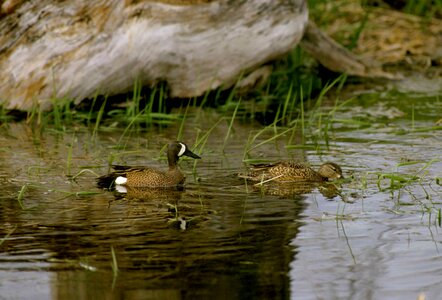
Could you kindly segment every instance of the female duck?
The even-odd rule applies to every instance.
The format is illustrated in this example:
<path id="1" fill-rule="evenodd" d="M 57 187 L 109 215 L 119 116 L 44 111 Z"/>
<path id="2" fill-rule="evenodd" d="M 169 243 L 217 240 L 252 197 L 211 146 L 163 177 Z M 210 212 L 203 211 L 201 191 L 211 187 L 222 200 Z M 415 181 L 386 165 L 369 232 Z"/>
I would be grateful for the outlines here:
<path id="1" fill-rule="evenodd" d="M 102 176 L 97 179 L 97 183 L 100 187 L 109 188 L 114 184 L 138 188 L 145 187 L 153 188 L 166 187 L 173 187 L 184 183 L 185 177 L 178 166 L 178 161 L 181 156 L 187 156 L 196 159 L 202 158 L 188 149 L 187 145 L 182 142 L 177 141 L 169 144 L 167 153 L 169 169 L 165 171 L 158 170 L 153 168 L 144 167 L 112 166 L 115 171 L 107 175 Z"/>
<path id="2" fill-rule="evenodd" d="M 251 166 L 248 173 L 244 174 L 238 174 L 239 177 L 252 181 L 259 182 L 277 181 L 278 182 L 303 181 L 316 182 L 327 181 L 342 178 L 342 169 L 336 164 L 331 162 L 327 162 L 320 166 L 319 170 L 316 172 L 311 168 L 301 163 L 287 162 L 277 162 L 279 163 L 267 164 L 256 164 Z"/>

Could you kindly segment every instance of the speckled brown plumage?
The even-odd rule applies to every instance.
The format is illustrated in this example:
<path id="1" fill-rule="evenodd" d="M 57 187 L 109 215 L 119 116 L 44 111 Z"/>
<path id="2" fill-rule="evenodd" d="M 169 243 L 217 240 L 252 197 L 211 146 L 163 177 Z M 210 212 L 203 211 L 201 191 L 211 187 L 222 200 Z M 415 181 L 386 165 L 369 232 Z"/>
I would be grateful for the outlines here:
<path id="1" fill-rule="evenodd" d="M 271 181 L 281 182 L 292 181 L 309 181 L 318 182 L 341 178 L 342 176 L 342 170 L 337 164 L 330 162 L 325 163 L 320 167 L 318 171 L 313 170 L 312 168 L 301 163 L 287 162 L 277 162 L 279 163 L 267 164 L 256 164 L 251 166 L 248 173 L 242 174 L 238 174 L 239 177 L 258 182 Z"/>
<path id="2" fill-rule="evenodd" d="M 173 168 L 169 168 L 169 170 L 163 171 L 151 168 L 130 168 L 124 171 L 124 175 L 127 179 L 127 185 L 133 187 L 165 187 L 178 185 L 184 183 L 185 177 L 179 168 L 176 166 Z"/>
<path id="3" fill-rule="evenodd" d="M 189 150 L 185 144 L 181 142 L 173 142 L 169 144 L 167 153 L 169 168 L 165 172 L 154 168 L 144 167 L 132 167 L 116 165 L 112 166 L 115 171 L 107 175 L 102 176 L 97 179 L 97 184 L 101 187 L 108 188 L 112 186 L 116 183 L 118 184 L 118 178 L 125 181 L 122 185 L 139 188 L 142 187 L 154 188 L 163 187 L 171 187 L 183 184 L 185 180 L 185 176 L 178 167 L 178 161 L 180 156 L 188 156 L 197 159 L 201 158 Z"/>

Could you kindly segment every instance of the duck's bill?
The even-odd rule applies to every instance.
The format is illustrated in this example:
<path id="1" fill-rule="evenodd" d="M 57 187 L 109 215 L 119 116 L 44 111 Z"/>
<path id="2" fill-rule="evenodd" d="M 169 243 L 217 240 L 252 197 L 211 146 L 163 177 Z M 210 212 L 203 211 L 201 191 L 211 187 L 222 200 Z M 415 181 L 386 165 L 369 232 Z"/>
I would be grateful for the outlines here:
<path id="1" fill-rule="evenodd" d="M 201 159 L 201 157 L 187 149 L 186 150 L 183 154 L 183 155 L 196 159 Z"/>
<path id="2" fill-rule="evenodd" d="M 336 175 L 330 178 L 329 177 L 329 181 L 339 180 L 343 179 L 341 180 L 345 179 L 343 175 L 337 174 Z"/>

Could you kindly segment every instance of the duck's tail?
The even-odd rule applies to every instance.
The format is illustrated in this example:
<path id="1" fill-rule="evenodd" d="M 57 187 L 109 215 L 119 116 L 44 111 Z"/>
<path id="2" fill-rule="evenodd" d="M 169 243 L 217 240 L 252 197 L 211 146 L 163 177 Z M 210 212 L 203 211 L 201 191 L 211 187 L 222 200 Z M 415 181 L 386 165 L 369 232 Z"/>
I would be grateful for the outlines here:
<path id="1" fill-rule="evenodd" d="M 106 175 L 101 176 L 96 179 L 97 185 L 98 187 L 106 189 L 114 189 L 116 184 L 115 181 L 119 176 L 125 175 L 125 171 L 130 170 L 128 169 L 133 169 L 132 167 L 117 165 L 112 165 L 112 168 L 116 171 L 110 173 Z"/>
<path id="2" fill-rule="evenodd" d="M 115 180 L 117 176 L 113 173 L 109 173 L 111 174 L 101 176 L 96 179 L 97 186 L 104 189 L 111 189 L 115 187 Z"/>

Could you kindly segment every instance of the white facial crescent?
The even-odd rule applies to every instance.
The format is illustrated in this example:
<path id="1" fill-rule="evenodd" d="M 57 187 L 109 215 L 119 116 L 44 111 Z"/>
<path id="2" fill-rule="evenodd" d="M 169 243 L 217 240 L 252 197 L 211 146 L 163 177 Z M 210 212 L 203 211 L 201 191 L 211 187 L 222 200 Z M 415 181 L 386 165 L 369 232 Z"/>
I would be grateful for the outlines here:
<path id="1" fill-rule="evenodd" d="M 181 146 L 181 148 L 178 154 L 178 157 L 181 157 L 184 153 L 186 151 L 186 147 L 183 143 L 179 143 Z"/>

